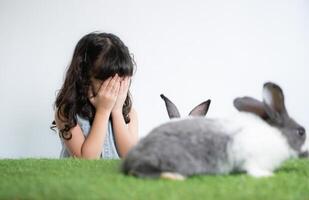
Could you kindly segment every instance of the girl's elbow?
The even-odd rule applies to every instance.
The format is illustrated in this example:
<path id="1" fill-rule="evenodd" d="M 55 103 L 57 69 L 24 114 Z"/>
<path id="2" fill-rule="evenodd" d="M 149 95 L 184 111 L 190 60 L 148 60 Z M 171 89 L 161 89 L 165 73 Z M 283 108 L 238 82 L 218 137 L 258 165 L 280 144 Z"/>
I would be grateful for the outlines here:
<path id="1" fill-rule="evenodd" d="M 99 154 L 95 152 L 87 151 L 87 150 L 85 151 L 81 151 L 80 155 L 79 156 L 80 158 L 89 160 L 93 160 L 98 159 L 100 158 L 100 154 Z"/>
<path id="2" fill-rule="evenodd" d="M 89 159 L 87 160 L 99 159 L 100 155 L 98 155 L 92 152 L 80 150 L 81 151 L 77 152 L 71 153 L 71 157 L 78 159 Z"/>

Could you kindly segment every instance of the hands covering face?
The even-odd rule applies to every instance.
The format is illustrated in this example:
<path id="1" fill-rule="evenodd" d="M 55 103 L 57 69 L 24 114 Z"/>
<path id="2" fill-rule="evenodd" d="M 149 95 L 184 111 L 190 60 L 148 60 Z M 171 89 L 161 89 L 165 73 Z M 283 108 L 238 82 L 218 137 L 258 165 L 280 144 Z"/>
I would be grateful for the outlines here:
<path id="1" fill-rule="evenodd" d="M 127 96 L 128 91 L 130 83 L 130 77 L 124 77 L 126 78 L 119 77 L 117 73 L 115 76 L 109 78 L 103 82 L 94 82 L 95 85 L 89 89 L 88 96 L 89 99 L 92 104 L 96 109 L 97 112 L 103 111 L 106 112 L 121 112 L 122 114 L 122 108 Z M 95 94 L 95 89 L 97 89 L 97 91 Z"/>

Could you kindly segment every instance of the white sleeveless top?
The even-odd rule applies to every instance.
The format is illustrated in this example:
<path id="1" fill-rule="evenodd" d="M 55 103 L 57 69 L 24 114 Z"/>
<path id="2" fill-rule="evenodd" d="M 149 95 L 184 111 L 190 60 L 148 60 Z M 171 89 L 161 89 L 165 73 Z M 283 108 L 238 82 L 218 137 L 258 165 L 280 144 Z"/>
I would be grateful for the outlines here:
<path id="1" fill-rule="evenodd" d="M 120 158 L 116 148 L 113 130 L 112 127 L 110 119 L 108 122 L 108 127 L 105 139 L 104 143 L 103 141 L 101 159 L 118 159 Z M 88 135 L 89 135 L 91 127 L 90 122 L 87 120 L 79 116 L 77 116 L 77 124 L 80 126 L 85 137 L 86 139 Z M 70 157 L 70 154 L 65 145 L 63 139 L 61 139 L 62 149 L 60 154 L 60 158 Z"/>

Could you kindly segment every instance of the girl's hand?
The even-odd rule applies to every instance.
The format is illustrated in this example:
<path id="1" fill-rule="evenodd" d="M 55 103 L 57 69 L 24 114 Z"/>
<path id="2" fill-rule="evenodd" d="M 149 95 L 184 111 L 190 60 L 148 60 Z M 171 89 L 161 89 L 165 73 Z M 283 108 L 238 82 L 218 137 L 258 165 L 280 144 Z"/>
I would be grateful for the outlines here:
<path id="1" fill-rule="evenodd" d="M 127 96 L 130 83 L 130 77 L 126 77 L 120 82 L 120 86 L 117 99 L 114 106 L 112 110 L 112 113 L 122 113 L 122 109 Z"/>
<path id="2" fill-rule="evenodd" d="M 89 90 L 89 99 L 92 104 L 96 109 L 96 112 L 111 112 L 116 102 L 120 87 L 120 78 L 117 73 L 114 77 L 111 77 L 104 81 L 101 86 L 97 94 L 94 97 L 92 90 Z"/>

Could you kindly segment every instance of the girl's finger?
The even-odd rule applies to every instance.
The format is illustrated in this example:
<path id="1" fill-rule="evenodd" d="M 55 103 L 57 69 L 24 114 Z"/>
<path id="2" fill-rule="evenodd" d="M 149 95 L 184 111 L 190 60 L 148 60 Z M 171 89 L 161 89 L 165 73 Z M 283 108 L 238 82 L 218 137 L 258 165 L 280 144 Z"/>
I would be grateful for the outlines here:
<path id="1" fill-rule="evenodd" d="M 130 84 L 130 77 L 127 77 L 125 81 L 125 90 L 128 91 Z"/>
<path id="2" fill-rule="evenodd" d="M 109 78 L 102 82 L 96 94 L 93 95 L 95 96 L 99 94 L 102 94 L 107 87 L 112 78 L 111 76 L 110 78 Z"/>
<path id="3" fill-rule="evenodd" d="M 109 78 L 105 80 L 102 84 L 100 88 L 100 91 L 102 89 L 103 90 L 108 86 L 110 82 L 113 78 L 114 77 L 109 77 Z"/>
<path id="4" fill-rule="evenodd" d="M 91 87 L 89 87 L 88 92 L 88 96 L 89 100 L 90 98 L 94 98 L 93 88 Z"/>
<path id="5" fill-rule="evenodd" d="M 110 91 L 114 92 L 114 90 L 117 85 L 120 81 L 118 80 L 121 78 L 117 77 L 116 77 L 112 84 L 109 84 L 109 87 Z"/>
<path id="6" fill-rule="evenodd" d="M 92 105 L 93 104 L 94 106 L 95 102 L 95 99 L 92 89 L 89 88 L 88 93 L 88 98 Z"/>
<path id="7" fill-rule="evenodd" d="M 104 93 L 108 92 L 107 93 L 111 91 L 113 86 L 112 85 L 114 84 L 114 80 L 116 79 L 115 75 L 114 77 L 110 77 L 110 81 L 105 85 L 100 88 L 100 90 L 102 93 L 106 92 Z"/>
<path id="8" fill-rule="evenodd" d="M 131 81 L 131 77 L 127 77 L 127 85 L 130 85 Z"/>
<path id="9" fill-rule="evenodd" d="M 107 87 L 108 89 L 112 89 L 113 88 L 115 83 L 116 83 L 119 78 L 118 74 L 116 74 L 111 80 L 109 83 Z"/>
<path id="10" fill-rule="evenodd" d="M 120 86 L 119 93 L 123 93 L 125 90 L 125 83 L 126 85 L 125 80 L 124 80 L 120 82 Z"/>
<path id="11" fill-rule="evenodd" d="M 120 83 L 121 85 L 120 81 L 119 81 L 115 83 L 113 89 L 112 88 L 112 92 L 116 97 L 118 95 L 120 88 Z"/>

